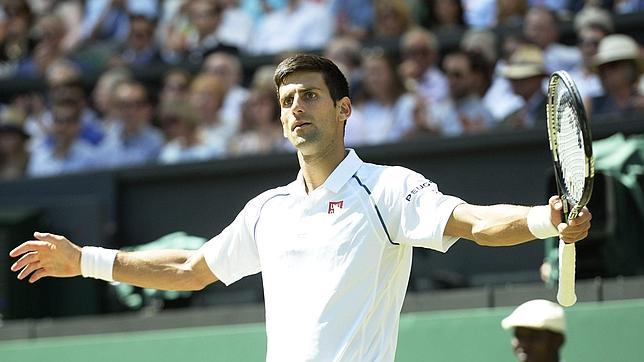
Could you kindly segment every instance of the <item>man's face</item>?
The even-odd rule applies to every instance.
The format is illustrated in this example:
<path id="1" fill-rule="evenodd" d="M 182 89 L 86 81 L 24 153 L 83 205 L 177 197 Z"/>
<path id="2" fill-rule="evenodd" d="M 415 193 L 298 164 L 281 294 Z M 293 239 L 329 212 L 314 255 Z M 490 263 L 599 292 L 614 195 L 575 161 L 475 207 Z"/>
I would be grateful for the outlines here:
<path id="1" fill-rule="evenodd" d="M 426 39 L 420 36 L 409 39 L 403 46 L 402 50 L 405 61 L 409 62 L 414 65 L 414 69 L 419 73 L 411 76 L 418 79 L 424 74 L 426 70 L 433 66 L 435 59 L 435 53 L 428 43 Z"/>
<path id="2" fill-rule="evenodd" d="M 192 22 L 202 38 L 210 34 L 216 30 L 220 20 L 221 11 L 216 2 L 207 0 L 197 0 L 190 3 L 189 14 Z"/>
<path id="3" fill-rule="evenodd" d="M 229 55 L 219 54 L 214 54 L 206 59 L 203 66 L 204 71 L 217 77 L 220 79 L 227 90 L 234 86 L 238 81 L 239 76 L 233 63 L 233 59 L 231 59 Z"/>
<path id="4" fill-rule="evenodd" d="M 139 130 L 147 124 L 151 117 L 151 108 L 146 98 L 146 91 L 141 85 L 123 84 L 116 89 L 116 100 L 120 115 L 126 129 L 133 131 Z"/>
<path id="5" fill-rule="evenodd" d="M 521 362 L 558 362 L 559 349 L 563 343 L 563 336 L 559 334 L 548 331 L 522 327 L 516 327 L 514 331 L 514 335 L 512 339 L 512 347 L 517 360 Z"/>
<path id="6" fill-rule="evenodd" d="M 346 97 L 334 103 L 331 97 L 330 92 L 321 74 L 313 72 L 295 72 L 285 78 L 283 83 L 279 88 L 279 102 L 281 110 L 280 118 L 283 128 L 283 135 L 303 154 L 312 154 L 343 141 L 343 123 L 350 114 L 350 100 Z"/>
<path id="7" fill-rule="evenodd" d="M 533 95 L 540 91 L 541 87 L 542 77 L 540 76 L 531 77 L 520 79 L 511 79 L 510 82 L 512 89 L 514 93 L 522 97 L 526 101 L 530 99 Z"/>
<path id="8" fill-rule="evenodd" d="M 551 16 L 548 12 L 541 9 L 533 9 L 526 14 L 523 32 L 525 37 L 529 40 L 533 42 L 538 46 L 544 49 L 550 44 L 557 41 L 558 36 L 557 25 L 553 20 Z"/>
<path id="9" fill-rule="evenodd" d="M 445 57 L 443 64 L 444 72 L 447 78 L 449 87 L 450 93 L 454 99 L 462 99 L 474 91 L 472 84 L 472 73 L 468 58 L 462 54 L 452 54 Z"/>

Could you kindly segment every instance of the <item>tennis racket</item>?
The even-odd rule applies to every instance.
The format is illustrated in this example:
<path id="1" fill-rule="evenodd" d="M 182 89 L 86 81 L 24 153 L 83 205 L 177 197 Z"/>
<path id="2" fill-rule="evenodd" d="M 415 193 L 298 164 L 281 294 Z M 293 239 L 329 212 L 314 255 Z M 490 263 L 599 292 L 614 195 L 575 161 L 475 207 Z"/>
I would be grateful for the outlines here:
<path id="1" fill-rule="evenodd" d="M 557 71 L 550 76 L 548 89 L 546 110 L 547 116 L 549 143 L 553 161 L 555 178 L 559 195 L 563 204 L 562 213 L 562 221 L 566 223 L 570 220 L 575 218 L 582 209 L 589 201 L 592 193 L 594 173 L 594 160 L 592 154 L 592 138 L 584 107 L 581 98 L 574 82 L 566 71 Z M 568 244 L 560 239 L 559 244 L 559 276 L 557 300 L 563 306 L 573 306 L 577 299 L 575 292 L 575 243 Z"/>

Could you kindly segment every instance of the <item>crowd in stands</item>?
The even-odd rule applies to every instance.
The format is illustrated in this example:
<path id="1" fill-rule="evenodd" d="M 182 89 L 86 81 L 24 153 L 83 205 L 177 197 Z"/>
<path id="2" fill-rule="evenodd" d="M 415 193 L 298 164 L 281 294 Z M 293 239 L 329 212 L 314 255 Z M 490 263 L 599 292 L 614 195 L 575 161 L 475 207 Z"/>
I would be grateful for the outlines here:
<path id="1" fill-rule="evenodd" d="M 282 136 L 272 74 L 282 55 L 298 51 L 319 52 L 335 61 L 350 81 L 354 110 L 345 130 L 348 146 L 389 143 L 416 137 L 449 137 L 507 129 L 544 128 L 547 75 L 556 70 L 568 70 L 578 85 L 590 115 L 624 115 L 644 110 L 643 60 L 639 43 L 629 35 L 615 33 L 614 15 L 641 12 L 644 20 L 644 0 L 211 0 L 0 0 L 0 77 L 7 80 L 43 79 L 47 90 L 17 94 L 0 106 L 0 180 L 55 175 L 72 172 L 158 163 L 166 164 L 294 150 Z M 152 87 L 137 76 L 140 70 L 161 65 L 165 71 L 158 87 Z M 562 44 L 559 28 L 563 21 L 573 23 L 575 43 Z M 245 73 L 244 59 L 274 59 L 270 62 Z M 460 41 L 449 49 L 440 40 L 454 34 Z M 88 88 L 87 74 L 99 76 Z"/>

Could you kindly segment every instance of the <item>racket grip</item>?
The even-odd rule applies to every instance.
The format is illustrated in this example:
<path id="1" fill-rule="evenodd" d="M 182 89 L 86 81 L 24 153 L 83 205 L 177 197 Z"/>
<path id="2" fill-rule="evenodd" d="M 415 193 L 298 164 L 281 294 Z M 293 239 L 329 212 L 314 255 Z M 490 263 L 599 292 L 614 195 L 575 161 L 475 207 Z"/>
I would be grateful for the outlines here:
<path id="1" fill-rule="evenodd" d="M 575 292 L 575 273 L 576 253 L 575 244 L 573 243 L 568 244 L 561 240 L 559 241 L 559 278 L 557 299 L 560 305 L 567 307 L 574 305 L 576 303 L 577 299 Z"/>

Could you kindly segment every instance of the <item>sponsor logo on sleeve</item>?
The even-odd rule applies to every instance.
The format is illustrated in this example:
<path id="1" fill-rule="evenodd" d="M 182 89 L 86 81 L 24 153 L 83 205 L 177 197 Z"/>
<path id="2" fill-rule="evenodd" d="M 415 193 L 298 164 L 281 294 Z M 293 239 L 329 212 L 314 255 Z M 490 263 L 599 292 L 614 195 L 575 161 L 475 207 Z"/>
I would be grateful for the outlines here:
<path id="1" fill-rule="evenodd" d="M 406 201 L 410 201 L 412 197 L 423 189 L 431 187 L 434 183 L 426 179 L 423 183 L 415 187 L 408 193 L 406 197 L 405 196 Z"/>

